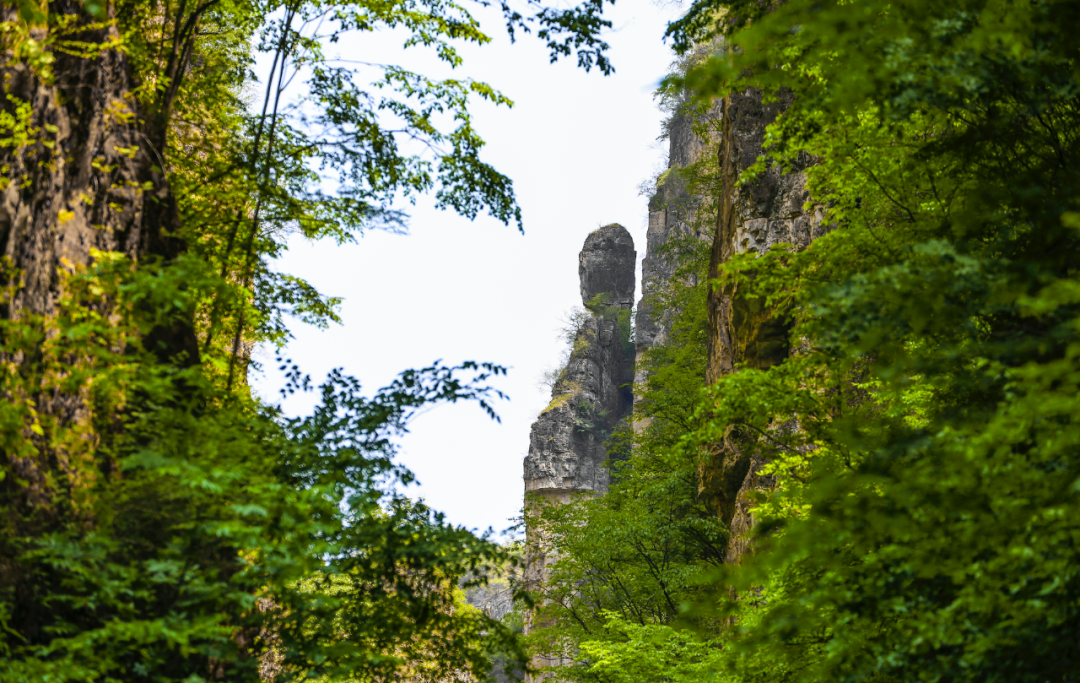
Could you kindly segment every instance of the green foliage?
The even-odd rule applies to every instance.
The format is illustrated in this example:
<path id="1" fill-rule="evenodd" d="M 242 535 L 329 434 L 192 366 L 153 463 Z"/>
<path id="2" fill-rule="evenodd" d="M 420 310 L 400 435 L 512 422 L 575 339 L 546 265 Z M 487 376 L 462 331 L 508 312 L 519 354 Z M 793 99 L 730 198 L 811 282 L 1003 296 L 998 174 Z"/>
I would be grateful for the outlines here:
<path id="1" fill-rule="evenodd" d="M 71 125 L 96 126 L 104 146 L 114 129 L 133 133 L 139 144 L 115 150 L 140 173 L 121 190 L 139 198 L 168 249 L 137 247 L 135 256 L 94 251 L 89 263 L 57 263 L 58 296 L 47 311 L 17 309 L 22 275 L 10 257 L 0 268 L 0 682 L 67 681 L 446 680 L 487 675 L 492 652 L 518 667 L 524 660 L 514 630 L 461 603 L 460 592 L 513 559 L 509 551 L 395 492 L 412 476 L 394 462 L 394 443 L 417 411 L 436 403 L 472 400 L 494 418 L 492 401 L 503 396 L 487 383 L 505 369 L 476 362 L 406 371 L 374 395 L 364 395 L 358 381 L 335 370 L 317 389 L 322 401 L 310 416 L 293 418 L 250 396 L 244 381 L 254 343 L 283 344 L 295 319 L 318 326 L 336 322 L 339 301 L 272 267 L 291 234 L 347 242 L 368 229 L 405 227 L 400 201 L 433 192 L 436 204 L 471 218 L 485 210 L 504 223 L 521 223 L 510 180 L 481 160 L 482 140 L 472 126 L 468 105 L 476 99 L 511 105 L 494 87 L 465 78 L 437 80 L 387 64 L 358 69 L 326 57 L 327 46 L 374 31 L 401 30 L 407 49 L 428 48 L 453 68 L 463 64 L 456 45 L 489 41 L 467 9 L 455 2 L 284 1 L 20 3 L 5 9 L 0 31 L 7 75 L 0 110 L 0 152 L 7 159 L 39 144 L 48 163 L 61 163 L 52 122 L 37 128 L 35 108 L 65 97 L 129 75 L 136 89 L 106 106 L 105 116 Z M 531 17 L 502 5 L 510 30 L 536 27 L 555 57 L 576 53 L 582 66 L 611 71 L 597 32 L 605 26 L 600 2 L 563 10 L 530 4 Z M 13 95 L 11 72 L 25 67 L 19 78 L 38 80 L 41 101 L 26 102 Z M 101 158 L 61 182 L 91 182 L 116 169 Z M 298 366 L 283 361 L 288 393 L 313 390 Z M 18 255 L 41 247 L 15 243 Z M 254 65 L 270 65 L 257 82 Z"/>
<path id="2" fill-rule="evenodd" d="M 695 398 L 671 431 L 659 431 L 667 450 L 644 444 L 607 499 L 546 511 L 561 557 L 547 615 L 555 618 L 534 643 L 577 658 L 567 675 L 581 680 L 894 681 L 1076 681 L 1080 667 L 1080 555 L 1080 334 L 1077 211 L 1080 204 L 1080 85 L 1077 3 L 979 0 L 952 2 L 700 1 L 668 30 L 683 51 L 722 36 L 726 48 L 668 85 L 690 88 L 703 100 L 751 86 L 771 97 L 786 88 L 794 102 L 766 134 L 767 153 L 739 182 L 747 183 L 770 164 L 805 169 L 814 203 L 827 206 L 831 232 L 800 253 L 781 245 L 766 254 L 744 254 L 723 265 L 717 287 L 736 286 L 744 299 L 783 313 L 790 328 L 788 358 L 766 369 L 740 368 Z M 653 513 L 694 509 L 698 476 L 709 474 L 718 445 L 732 442 L 763 465 L 758 474 L 770 484 L 751 500 L 758 525 L 752 552 L 738 565 L 709 564 L 706 549 L 686 544 L 666 545 L 693 515 Z M 689 478 L 665 506 L 640 483 L 651 472 L 658 482 Z M 651 452 L 664 454 L 653 471 L 639 460 Z M 667 390 L 645 402 L 675 401 L 680 393 Z M 702 630 L 693 639 L 671 614 Z M 675 605 L 662 608 L 668 586 Z"/>
<path id="3" fill-rule="evenodd" d="M 625 355 L 633 355 L 635 346 L 632 311 L 627 308 L 608 304 L 612 295 L 608 293 L 599 293 L 589 301 L 585 303 L 585 309 L 598 319 L 614 321 L 616 325 L 616 330 Z"/>
<path id="4" fill-rule="evenodd" d="M 510 632 L 484 617 L 452 607 L 457 581 L 505 558 L 498 546 L 445 523 L 427 508 L 393 493 L 393 485 L 411 476 L 392 462 L 394 435 L 404 430 L 412 413 L 436 401 L 478 400 L 489 412 L 487 378 L 505 372 L 497 366 L 434 367 L 408 372 L 370 399 L 362 396 L 358 382 L 335 371 L 320 388 L 322 403 L 310 417 L 286 419 L 273 409 L 215 388 L 194 368 L 178 369 L 160 365 L 139 348 L 138 330 L 162 324 L 134 319 L 124 328 L 94 313 L 94 302 L 113 297 L 118 312 L 146 310 L 127 296 L 145 294 L 162 274 L 132 268 L 124 259 L 99 255 L 100 268 L 72 278 L 68 292 L 81 299 L 57 320 L 52 343 L 43 345 L 33 373 L 6 373 L 5 394 L 40 396 L 43 391 L 90 385 L 92 414 L 79 430 L 64 429 L 56 415 L 36 413 L 32 399 L 7 405 L 3 413 L 3 450 L 30 463 L 40 451 L 57 450 L 87 463 L 61 471 L 68 481 L 27 481 L 44 498 L 35 534 L 2 536 L 5 572 L 19 574 L 18 593 L 9 582 L 0 593 L 3 667 L 0 680 L 201 680 L 221 671 L 234 680 L 255 680 L 260 663 L 269 656 L 283 676 L 373 681 L 391 678 L 403 667 L 424 661 L 434 678 L 464 667 L 482 676 L 490 643 L 513 649 Z M 6 352 L 42 342 L 26 321 L 5 322 Z M 163 316 L 184 314 L 165 305 L 151 308 Z M 8 523 L 19 510 L 6 504 L 3 511 Z M 178 295 L 174 284 L 160 302 Z M 307 382 L 294 373 L 293 389 Z"/>
<path id="5" fill-rule="evenodd" d="M 503 545 L 509 560 L 497 568 L 497 572 L 486 577 L 488 581 L 486 585 L 472 589 L 467 596 L 472 604 L 480 603 L 479 607 L 494 616 L 495 610 L 507 606 L 505 601 L 510 600 L 511 609 L 498 619 L 504 627 L 517 636 L 523 633 L 525 612 L 528 596 L 521 589 L 522 574 L 525 549 L 523 540 L 515 540 Z M 518 650 L 502 646 L 488 653 L 493 665 L 487 677 L 483 679 L 486 683 L 501 683 L 524 680 L 525 672 Z"/>
<path id="6" fill-rule="evenodd" d="M 678 683 L 714 682 L 728 680 L 722 674 L 724 650 L 706 638 L 687 630 L 677 630 L 665 625 L 642 625 L 626 621 L 616 614 L 610 614 L 603 631 L 614 636 L 607 640 L 591 640 L 581 643 L 581 654 L 589 663 L 589 679 L 616 683 L 635 683 L 640 681 L 661 680 Z"/>
<path id="7" fill-rule="evenodd" d="M 790 89 L 795 101 L 768 133 L 769 154 L 742 181 L 772 162 L 791 167 L 806 153 L 819 162 L 807 171 L 815 201 L 828 206 L 834 231 L 797 255 L 780 250 L 727 263 L 722 277 L 769 304 L 792 312 L 794 357 L 765 371 L 740 370 L 711 388 L 692 441 L 703 446 L 737 433 L 765 460 L 779 487 L 759 503 L 759 550 L 751 566 L 733 578 L 746 598 L 731 606 L 741 627 L 732 669 L 745 680 L 884 681 L 1069 681 L 1077 679 L 1077 491 L 1077 365 L 1076 230 L 1068 222 L 1080 196 L 1077 37 L 1067 27 L 1079 19 L 1074 2 L 968 2 L 941 4 L 912 1 L 896 3 L 698 3 L 670 30 L 681 46 L 722 33 L 734 48 L 689 73 L 684 82 L 705 97 L 748 86 Z"/>

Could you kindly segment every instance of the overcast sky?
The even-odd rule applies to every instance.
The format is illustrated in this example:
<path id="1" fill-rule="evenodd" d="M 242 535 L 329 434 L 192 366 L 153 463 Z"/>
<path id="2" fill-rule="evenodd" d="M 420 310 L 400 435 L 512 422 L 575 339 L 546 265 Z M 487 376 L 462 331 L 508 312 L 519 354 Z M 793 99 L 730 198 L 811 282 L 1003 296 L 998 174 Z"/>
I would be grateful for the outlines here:
<path id="1" fill-rule="evenodd" d="M 476 128 L 488 143 L 482 157 L 513 180 L 524 218 L 525 235 L 486 216 L 472 222 L 422 203 L 412 208 L 409 235 L 369 232 L 355 244 L 342 247 L 296 239 L 278 266 L 283 271 L 304 277 L 326 294 L 343 297 L 342 324 L 324 332 L 297 324 L 286 354 L 317 381 L 335 366 L 360 379 L 369 391 L 385 385 L 404 368 L 424 367 L 438 358 L 449 364 L 471 359 L 508 365 L 510 373 L 496 384 L 512 399 L 496 406 L 503 423 L 494 423 L 475 404 L 442 405 L 418 417 L 401 443 L 401 461 L 416 474 L 420 483 L 407 491 L 446 514 L 449 521 L 475 529 L 505 529 L 523 505 L 522 461 L 528 450 L 530 426 L 551 396 L 537 385 L 539 376 L 558 359 L 560 318 L 571 306 L 580 305 L 576 259 L 587 234 L 601 225 L 620 222 L 633 236 L 640 260 L 644 254 L 647 207 L 637 188 L 666 161 L 666 147 L 657 143 L 662 116 L 651 94 L 673 58 L 661 38 L 673 11 L 646 0 L 622 0 L 608 13 L 615 26 L 607 37 L 616 74 L 585 73 L 569 61 L 550 65 L 541 42 L 526 36 L 511 46 L 495 15 L 480 15 L 495 40 L 487 46 L 465 49 L 466 64 L 455 74 L 493 83 L 516 103 L 512 110 L 479 103 L 474 109 Z M 252 377 L 257 393 L 273 401 L 282 382 L 270 356 L 265 376 Z M 384 36 L 362 46 L 379 52 L 379 61 L 410 64 L 407 57 L 395 58 L 401 41 Z M 306 410 L 311 396 L 292 400 L 285 408 L 291 413 Z"/>

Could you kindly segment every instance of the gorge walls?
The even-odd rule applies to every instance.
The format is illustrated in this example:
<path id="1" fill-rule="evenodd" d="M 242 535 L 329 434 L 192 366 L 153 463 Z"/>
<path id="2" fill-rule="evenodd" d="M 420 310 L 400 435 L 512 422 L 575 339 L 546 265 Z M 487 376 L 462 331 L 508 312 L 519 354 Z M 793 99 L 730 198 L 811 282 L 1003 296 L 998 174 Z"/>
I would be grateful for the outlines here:
<path id="1" fill-rule="evenodd" d="M 715 222 L 710 220 L 709 209 L 714 199 L 704 195 L 683 175 L 695 165 L 708 164 L 715 153 L 718 131 L 721 124 L 721 111 L 718 103 L 702 112 L 676 110 L 668 122 L 667 133 L 669 148 L 667 168 L 650 199 L 645 255 L 642 264 L 642 296 L 636 312 L 635 335 L 638 357 L 649 348 L 666 342 L 670 325 L 651 300 L 667 286 L 674 274 L 675 265 L 665 249 L 673 238 L 691 237 L 702 240 L 712 240 Z M 639 375 L 636 382 L 644 378 Z"/>
<path id="2" fill-rule="evenodd" d="M 782 97 L 768 104 L 760 92 L 752 90 L 729 95 L 707 107 L 682 105 L 668 121 L 668 170 L 659 177 L 650 204 L 645 256 L 642 267 L 642 297 L 636 312 L 634 344 L 627 343 L 634 292 L 634 244 L 628 232 L 618 224 L 601 228 L 588 237 L 579 257 L 582 302 L 590 312 L 577 329 L 568 362 L 554 385 L 552 400 L 533 425 L 524 470 L 527 521 L 535 507 L 546 502 L 565 503 L 577 496 L 604 495 L 611 482 L 604 464 L 611 454 L 606 440 L 619 422 L 630 419 L 640 433 L 648 423 L 632 385 L 640 389 L 648 378 L 648 364 L 642 359 L 650 350 L 676 341 L 671 300 L 664 292 L 708 282 L 701 325 L 707 313 L 707 352 L 702 352 L 702 384 L 709 385 L 740 367 L 766 368 L 793 353 L 798 342 L 789 338 L 787 311 L 768 309 L 741 296 L 734 286 L 719 283 L 721 267 L 738 253 L 763 253 L 780 243 L 792 250 L 802 250 L 825 231 L 822 206 L 810 206 L 803 169 L 811 160 L 785 174 L 774 164 L 754 180 L 738 185 L 739 176 L 764 153 L 765 131 L 789 103 Z M 753 490 L 772 486 L 739 436 L 730 430 L 721 441 L 704 449 L 697 471 L 697 496 L 731 533 L 720 555 L 733 564 L 747 551 L 753 520 L 751 501 Z M 538 524 L 528 523 L 525 584 L 543 604 L 544 588 L 555 559 Z M 679 256 L 671 248 L 680 240 L 709 252 L 708 269 L 680 270 Z M 570 662 L 555 655 L 534 657 L 534 666 L 556 666 Z M 535 624 L 526 616 L 526 631 L 544 624 Z M 795 420 L 778 428 L 799 428 Z"/>

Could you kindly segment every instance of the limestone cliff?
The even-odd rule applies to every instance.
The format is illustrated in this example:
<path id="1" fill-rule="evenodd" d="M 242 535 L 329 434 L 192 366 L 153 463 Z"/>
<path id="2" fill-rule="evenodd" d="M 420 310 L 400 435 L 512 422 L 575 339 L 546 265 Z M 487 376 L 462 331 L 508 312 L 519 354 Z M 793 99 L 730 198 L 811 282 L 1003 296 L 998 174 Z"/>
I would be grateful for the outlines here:
<path id="1" fill-rule="evenodd" d="M 718 149 L 719 175 L 719 203 L 709 270 L 710 281 L 718 277 L 720 266 L 740 252 L 763 252 L 780 243 L 790 244 L 792 249 L 802 249 L 825 231 L 822 207 L 807 207 L 806 177 L 799 169 L 783 174 L 778 166 L 771 166 L 756 181 L 737 186 L 738 177 L 762 155 L 766 129 L 791 101 L 783 96 L 766 104 L 760 91 L 752 89 L 727 95 L 721 102 L 722 124 Z M 708 299 L 709 328 L 707 382 L 712 383 L 741 366 L 765 368 L 783 360 L 792 350 L 783 311 L 762 309 L 757 300 L 744 300 L 732 287 L 710 287 Z M 719 513 L 732 531 L 727 554 L 728 562 L 736 562 L 746 549 L 748 533 L 753 524 L 748 493 L 754 489 L 771 485 L 757 474 L 760 464 L 745 454 L 737 439 L 729 438 L 717 446 L 711 460 L 702 470 L 700 483 L 703 496 Z"/>
<path id="2" fill-rule="evenodd" d="M 806 175 L 799 169 L 785 174 L 773 165 L 757 180 L 737 187 L 736 180 L 763 152 L 765 130 L 788 105 L 786 98 L 766 104 L 758 90 L 733 93 L 703 110 L 680 105 L 668 122 L 669 159 L 667 172 L 662 175 L 650 203 L 646 251 L 642 267 L 642 298 L 637 310 L 636 341 L 638 359 L 650 348 L 666 342 L 671 326 L 652 302 L 673 279 L 675 265 L 664 249 L 672 239 L 690 236 L 712 243 L 708 278 L 716 279 L 721 265 L 740 252 L 762 253 L 783 242 L 801 250 L 825 231 L 821 207 L 807 207 Z M 709 291 L 709 357 L 705 380 L 710 384 L 742 365 L 764 368 L 785 358 L 792 346 L 780 311 L 761 310 L 732 291 L 714 288 Z M 753 523 L 748 494 L 752 489 L 771 485 L 756 474 L 760 463 L 753 463 L 736 441 L 717 444 L 712 460 L 701 469 L 701 493 L 732 530 L 727 556 L 734 563 L 746 549 L 748 532 Z M 635 382 L 645 381 L 646 364 L 639 361 Z M 687 179 L 699 178 L 695 185 Z"/>
<path id="3" fill-rule="evenodd" d="M 763 252 L 782 242 L 800 250 L 825 231 L 822 206 L 809 206 L 805 174 L 798 168 L 786 174 L 773 165 L 755 181 L 737 186 L 738 177 L 764 153 L 765 129 L 789 104 L 783 99 L 767 104 L 757 90 L 731 94 L 706 109 L 682 108 L 670 118 L 668 173 L 662 174 L 650 203 L 646 250 L 642 273 L 642 298 L 637 311 L 635 348 L 626 343 L 621 321 L 628 319 L 634 292 L 634 244 L 622 226 L 607 226 L 589 236 L 579 258 L 582 300 L 593 312 L 577 330 L 570 359 L 554 387 L 551 403 L 532 426 L 529 454 L 525 459 L 526 510 L 541 501 L 565 502 L 575 495 L 603 495 L 609 486 L 605 440 L 614 426 L 632 412 L 631 380 L 634 370 L 633 358 L 667 341 L 672 328 L 666 315 L 652 302 L 674 280 L 676 265 L 664 248 L 676 238 L 697 238 L 712 245 L 708 279 L 715 282 L 721 265 L 740 252 Z M 761 309 L 732 289 L 713 285 L 708 294 L 709 340 L 707 382 L 712 383 L 742 365 L 763 368 L 782 360 L 793 351 L 783 311 Z M 715 510 L 732 532 L 726 552 L 727 562 L 738 562 L 747 549 L 748 532 L 753 524 L 749 493 L 772 484 L 759 475 L 760 464 L 735 437 L 718 442 L 698 473 L 701 499 Z M 539 530 L 528 528 L 526 587 L 535 591 L 543 586 L 553 559 Z M 538 658 L 533 664 L 543 666 L 566 664 L 565 660 Z M 781 428 L 799 428 L 795 420 Z"/>
<path id="4" fill-rule="evenodd" d="M 614 426 L 629 413 L 631 405 L 632 354 L 628 345 L 629 315 L 634 295 L 636 254 L 631 236 L 621 225 L 614 224 L 601 228 L 589 235 L 579 256 L 579 273 L 582 301 L 591 312 L 577 331 L 569 359 L 553 388 L 552 401 L 532 426 L 528 456 L 524 460 L 525 493 L 560 499 L 576 493 L 605 493 L 609 482 L 608 473 L 602 466 L 607 457 L 604 441 Z"/>
<path id="5" fill-rule="evenodd" d="M 684 174 L 694 166 L 713 162 L 721 120 L 720 107 L 718 103 L 704 111 L 694 111 L 683 104 L 672 115 L 666 127 L 669 150 L 667 167 L 650 198 L 646 250 L 642 265 L 642 297 L 637 309 L 635 331 L 637 351 L 639 355 L 651 347 L 663 343 L 669 330 L 663 315 L 657 312 L 651 300 L 672 278 L 676 265 L 662 252 L 670 239 L 689 236 L 709 241 L 712 237 L 714 224 L 707 216 L 715 202 L 714 198 L 703 195 L 699 188 L 691 187 Z"/>

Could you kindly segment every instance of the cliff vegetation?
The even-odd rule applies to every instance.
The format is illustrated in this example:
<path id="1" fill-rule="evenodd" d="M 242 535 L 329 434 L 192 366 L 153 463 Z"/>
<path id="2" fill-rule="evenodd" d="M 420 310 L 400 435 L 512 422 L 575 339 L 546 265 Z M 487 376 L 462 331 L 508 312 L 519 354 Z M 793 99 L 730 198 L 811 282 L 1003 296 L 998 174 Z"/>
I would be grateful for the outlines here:
<path id="1" fill-rule="evenodd" d="M 703 256 L 670 256 L 665 297 L 652 297 L 655 340 L 640 356 L 630 459 L 613 466 L 609 494 L 544 509 L 546 528 L 557 555 L 530 647 L 560 657 L 550 675 L 561 680 L 601 681 L 1066 682 L 1080 679 L 1080 292 L 1077 255 L 1080 237 L 1080 93 L 1078 5 L 1071 2 L 857 2 L 702 0 L 669 27 L 669 36 L 684 55 L 711 44 L 709 57 L 690 61 L 665 86 L 691 92 L 700 112 L 718 107 L 720 126 L 700 142 L 716 160 L 702 207 L 713 224 Z"/>

